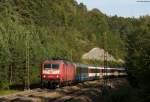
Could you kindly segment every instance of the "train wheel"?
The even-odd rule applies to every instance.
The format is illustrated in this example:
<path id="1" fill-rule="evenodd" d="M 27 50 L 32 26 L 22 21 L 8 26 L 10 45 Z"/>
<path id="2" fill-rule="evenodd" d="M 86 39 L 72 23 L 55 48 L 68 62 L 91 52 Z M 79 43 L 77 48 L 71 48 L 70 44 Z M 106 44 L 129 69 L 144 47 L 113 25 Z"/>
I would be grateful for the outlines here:
<path id="1" fill-rule="evenodd" d="M 42 82 L 40 86 L 42 88 L 46 88 L 46 86 L 47 86 L 45 82 Z"/>
<path id="2" fill-rule="evenodd" d="M 52 83 L 50 82 L 47 83 L 47 88 L 50 89 L 52 88 Z"/>
<path id="3" fill-rule="evenodd" d="M 60 88 L 60 84 L 58 84 L 57 83 L 56 88 Z"/>
<path id="4" fill-rule="evenodd" d="M 71 86 L 72 85 L 72 81 L 69 81 L 68 84 L 68 86 Z"/>

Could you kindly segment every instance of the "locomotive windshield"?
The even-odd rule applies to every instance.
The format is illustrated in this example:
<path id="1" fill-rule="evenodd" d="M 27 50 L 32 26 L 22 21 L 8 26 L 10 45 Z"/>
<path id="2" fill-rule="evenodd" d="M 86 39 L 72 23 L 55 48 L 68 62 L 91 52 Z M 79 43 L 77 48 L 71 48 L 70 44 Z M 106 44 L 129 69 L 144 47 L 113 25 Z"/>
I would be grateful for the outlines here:
<path id="1" fill-rule="evenodd" d="M 52 69 L 56 69 L 55 70 L 59 69 L 59 64 L 52 64 Z"/>
<path id="2" fill-rule="evenodd" d="M 44 64 L 44 69 L 47 70 L 51 68 L 51 64 Z"/>
<path id="3" fill-rule="evenodd" d="M 44 64 L 44 69 L 47 70 L 51 69 L 58 70 L 59 68 L 59 64 Z"/>

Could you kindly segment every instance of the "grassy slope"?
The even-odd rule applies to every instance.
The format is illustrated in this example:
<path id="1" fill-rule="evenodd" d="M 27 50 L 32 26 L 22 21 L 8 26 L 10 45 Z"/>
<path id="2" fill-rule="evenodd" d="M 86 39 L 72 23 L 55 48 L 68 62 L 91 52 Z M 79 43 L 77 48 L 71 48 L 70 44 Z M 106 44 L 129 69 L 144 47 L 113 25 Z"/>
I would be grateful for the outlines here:
<path id="1" fill-rule="evenodd" d="M 0 90 L 0 96 L 3 95 L 4 95 L 12 94 L 20 91 L 17 90 Z"/>

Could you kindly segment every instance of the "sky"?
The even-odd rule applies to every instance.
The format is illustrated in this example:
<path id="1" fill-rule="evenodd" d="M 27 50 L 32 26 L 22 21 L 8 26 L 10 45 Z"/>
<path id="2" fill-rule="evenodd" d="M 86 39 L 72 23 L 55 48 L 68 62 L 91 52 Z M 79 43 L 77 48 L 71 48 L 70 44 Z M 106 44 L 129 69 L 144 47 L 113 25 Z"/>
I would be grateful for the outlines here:
<path id="1" fill-rule="evenodd" d="M 150 15 L 150 0 L 149 1 L 147 0 L 139 0 L 140 1 L 146 1 L 148 2 L 137 2 L 135 1 L 139 1 L 137 0 L 75 0 L 79 3 L 83 2 L 81 3 L 83 3 L 87 6 L 88 10 L 90 10 L 94 8 L 98 8 L 99 10 L 105 14 L 107 14 L 109 16 L 118 15 L 116 16 L 129 17 L 137 17 L 145 15 Z"/>

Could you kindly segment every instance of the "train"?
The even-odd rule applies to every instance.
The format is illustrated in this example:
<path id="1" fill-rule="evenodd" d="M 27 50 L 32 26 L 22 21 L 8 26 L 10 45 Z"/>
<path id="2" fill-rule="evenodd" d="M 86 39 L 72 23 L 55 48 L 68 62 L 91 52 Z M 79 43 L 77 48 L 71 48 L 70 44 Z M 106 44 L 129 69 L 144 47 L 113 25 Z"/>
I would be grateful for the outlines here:
<path id="1" fill-rule="evenodd" d="M 48 60 L 44 60 L 41 65 L 41 86 L 44 87 L 50 88 L 54 88 L 66 85 L 69 85 L 73 83 L 77 83 L 92 80 L 99 80 L 105 78 L 106 76 L 109 77 L 122 77 L 127 75 L 126 72 L 125 68 L 108 68 L 100 67 L 90 66 L 85 64 L 75 63 L 66 60 L 56 59 L 58 60 L 50 59 L 46 59 Z"/>

